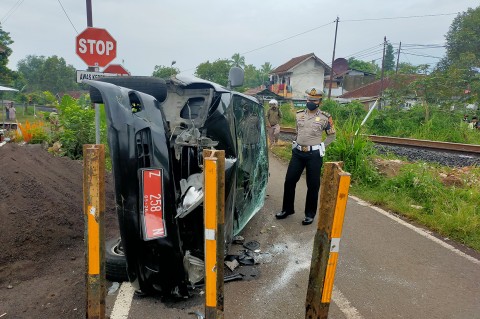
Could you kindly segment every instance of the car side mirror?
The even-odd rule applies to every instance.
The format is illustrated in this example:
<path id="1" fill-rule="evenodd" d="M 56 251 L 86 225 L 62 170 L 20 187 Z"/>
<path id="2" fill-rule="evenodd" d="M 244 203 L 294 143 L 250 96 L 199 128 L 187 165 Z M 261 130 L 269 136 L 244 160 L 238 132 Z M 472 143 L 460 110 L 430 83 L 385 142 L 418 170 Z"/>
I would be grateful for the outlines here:
<path id="1" fill-rule="evenodd" d="M 238 67 L 232 67 L 229 72 L 228 81 L 228 88 L 237 87 L 239 87 L 243 85 L 244 81 L 244 71 L 242 68 Z"/>

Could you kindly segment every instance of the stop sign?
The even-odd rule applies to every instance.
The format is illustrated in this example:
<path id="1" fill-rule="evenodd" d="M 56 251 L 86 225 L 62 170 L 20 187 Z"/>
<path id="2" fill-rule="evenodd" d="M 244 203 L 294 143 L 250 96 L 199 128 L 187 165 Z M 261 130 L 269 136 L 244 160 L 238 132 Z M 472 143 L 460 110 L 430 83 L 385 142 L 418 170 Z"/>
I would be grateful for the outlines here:
<path id="1" fill-rule="evenodd" d="M 105 29 L 93 28 L 89 27 L 79 34 L 76 38 L 76 54 L 89 66 L 94 66 L 101 67 L 105 66 L 116 57 L 116 41 Z"/>
<path id="2" fill-rule="evenodd" d="M 103 71 L 103 73 L 112 73 L 120 75 L 130 75 L 130 72 L 123 67 L 122 65 L 118 64 L 109 64 Z"/>

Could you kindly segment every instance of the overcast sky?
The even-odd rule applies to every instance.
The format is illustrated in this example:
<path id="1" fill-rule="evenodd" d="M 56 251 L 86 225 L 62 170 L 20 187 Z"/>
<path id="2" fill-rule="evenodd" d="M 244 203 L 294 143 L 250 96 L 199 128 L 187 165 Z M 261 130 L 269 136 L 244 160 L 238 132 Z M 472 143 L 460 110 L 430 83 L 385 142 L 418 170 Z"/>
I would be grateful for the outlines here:
<path id="1" fill-rule="evenodd" d="M 173 60 L 182 72 L 193 73 L 197 65 L 208 60 L 212 62 L 221 58 L 229 58 L 235 53 L 242 53 L 247 63 L 258 67 L 268 60 L 274 67 L 286 62 L 293 57 L 313 52 L 327 64 L 331 63 L 335 29 L 334 20 L 339 17 L 336 57 L 347 57 L 364 50 L 363 55 L 355 54 L 361 59 L 368 61 L 382 58 L 381 45 L 384 35 L 397 48 L 400 41 L 407 51 L 399 57 L 401 61 L 417 64 L 425 63 L 434 64 L 445 54 L 443 48 L 425 49 L 408 48 L 408 44 L 444 44 L 444 37 L 457 13 L 479 5 L 478 1 L 468 0 L 346 0 L 342 1 L 282 0 L 246 0 L 240 1 L 218 0 L 177 0 L 173 1 L 137 0 L 92 0 L 93 12 L 93 27 L 106 28 L 117 41 L 117 58 L 111 63 L 122 64 L 134 75 L 151 75 L 155 65 L 170 66 Z M 8 66 L 16 70 L 17 62 L 28 55 L 59 56 L 79 70 L 84 70 L 87 65 L 75 54 L 75 36 L 87 27 L 86 0 L 0 0 L 0 20 L 3 30 L 9 33 L 14 42 Z M 409 16 L 426 16 L 417 18 L 383 19 Z"/>

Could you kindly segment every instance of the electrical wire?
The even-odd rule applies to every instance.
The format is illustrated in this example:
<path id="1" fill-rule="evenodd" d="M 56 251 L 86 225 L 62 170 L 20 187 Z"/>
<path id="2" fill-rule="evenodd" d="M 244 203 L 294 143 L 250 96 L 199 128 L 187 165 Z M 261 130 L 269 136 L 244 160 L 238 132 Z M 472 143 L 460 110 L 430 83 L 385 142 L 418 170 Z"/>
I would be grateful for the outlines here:
<path id="1" fill-rule="evenodd" d="M 72 26 L 77 34 L 79 33 L 75 27 L 67 13 L 60 0 L 57 0 L 66 16 Z"/>
<path id="2" fill-rule="evenodd" d="M 339 20 L 339 22 L 352 22 L 373 21 L 384 20 L 407 19 L 414 18 L 433 17 L 455 15 L 459 14 L 459 11 L 454 13 L 433 14 L 423 15 L 402 16 L 396 17 L 370 18 L 366 19 L 353 19 Z M 280 40 L 245 52 L 239 54 L 245 55 L 285 41 L 310 32 L 329 25 L 335 23 L 336 21 L 335 19 L 334 21 L 306 31 L 302 32 Z M 379 46 L 383 46 L 383 42 L 382 44 L 377 45 L 346 56 L 346 58 L 353 57 L 366 57 L 378 53 L 374 51 L 368 51 Z M 431 46 L 431 48 L 435 48 L 446 47 L 443 45 L 418 45 L 412 44 L 412 46 L 422 46 L 424 47 Z M 181 71 L 181 72 L 190 71 L 196 68 L 190 68 Z M 363 55 L 358 53 L 365 53 Z M 410 44 L 404 44 L 408 46 Z M 372 61 L 379 60 L 378 59 Z"/>
<path id="3" fill-rule="evenodd" d="M 316 27 L 300 33 L 296 34 L 280 40 L 263 46 L 255 49 L 253 49 L 239 54 L 243 55 L 271 46 L 285 41 L 296 37 L 310 32 L 321 28 L 327 26 L 336 22 L 337 21 L 332 21 L 332 22 Z"/>
<path id="4" fill-rule="evenodd" d="M 367 57 L 373 55 L 375 55 L 379 53 L 383 53 L 383 48 L 379 49 L 378 49 L 374 51 L 363 54 L 357 55 L 354 56 L 354 58 L 358 59 Z"/>
<path id="5" fill-rule="evenodd" d="M 375 18 L 359 19 L 352 19 L 340 20 L 340 22 L 355 22 L 370 21 L 387 20 L 404 19 L 415 18 L 430 17 L 445 16 L 452 15 L 456 15 L 460 12 L 456 12 L 454 13 L 435 14 L 425 15 L 403 16 L 395 17 L 393 17 Z"/>
<path id="6" fill-rule="evenodd" d="M 0 23 L 4 24 L 20 6 L 24 1 L 25 0 L 18 0 L 12 7 L 5 15 L 2 19 Z"/>
<path id="7" fill-rule="evenodd" d="M 383 43 L 379 43 L 381 44 L 378 44 L 372 47 L 356 52 L 346 56 L 344 57 L 346 58 L 355 56 L 364 52 L 367 51 L 374 49 L 378 49 L 379 47 L 383 46 Z"/>
<path id="8" fill-rule="evenodd" d="M 402 49 L 401 52 L 401 53 L 409 55 L 424 57 L 434 58 L 439 59 L 443 59 L 440 57 L 429 55 L 425 55 L 416 53 L 412 53 L 408 51 L 406 51 Z"/>

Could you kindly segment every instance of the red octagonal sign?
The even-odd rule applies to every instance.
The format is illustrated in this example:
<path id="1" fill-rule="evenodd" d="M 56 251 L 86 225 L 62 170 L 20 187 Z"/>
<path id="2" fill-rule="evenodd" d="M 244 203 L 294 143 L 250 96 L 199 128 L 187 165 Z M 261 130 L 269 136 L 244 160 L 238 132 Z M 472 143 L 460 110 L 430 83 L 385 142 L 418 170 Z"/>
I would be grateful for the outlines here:
<path id="1" fill-rule="evenodd" d="M 116 41 L 105 29 L 93 28 L 87 28 L 76 37 L 76 54 L 89 66 L 104 67 L 116 57 Z"/>

